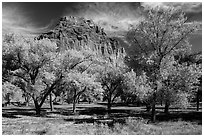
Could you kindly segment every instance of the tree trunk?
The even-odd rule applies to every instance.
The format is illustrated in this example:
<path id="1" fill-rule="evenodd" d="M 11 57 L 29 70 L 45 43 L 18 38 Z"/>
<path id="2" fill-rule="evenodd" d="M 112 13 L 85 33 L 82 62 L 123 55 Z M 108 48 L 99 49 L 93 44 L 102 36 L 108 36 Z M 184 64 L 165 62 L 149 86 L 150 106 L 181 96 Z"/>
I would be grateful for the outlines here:
<path id="1" fill-rule="evenodd" d="M 8 98 L 7 104 L 10 106 L 11 102 L 10 95 L 10 93 L 7 94 Z"/>
<path id="2" fill-rule="evenodd" d="M 41 108 L 40 107 L 36 107 L 36 115 L 40 115 L 41 113 Z"/>
<path id="3" fill-rule="evenodd" d="M 36 115 L 40 115 L 41 113 L 41 107 L 38 103 L 37 100 L 34 100 L 35 107 L 36 113 Z"/>
<path id="4" fill-rule="evenodd" d="M 156 103 L 156 93 L 153 93 L 153 97 L 152 106 L 152 110 L 151 121 L 154 122 L 156 121 L 156 111 L 155 107 Z"/>
<path id="5" fill-rule="evenodd" d="M 165 104 L 165 108 L 164 113 L 169 114 L 169 105 L 170 107 L 169 101 L 166 100 Z"/>
<path id="6" fill-rule="evenodd" d="M 62 105 L 64 102 L 64 98 L 60 96 L 60 101 Z"/>
<path id="7" fill-rule="evenodd" d="M 50 100 L 50 111 L 53 111 L 53 107 L 52 96 L 52 91 L 49 96 Z"/>
<path id="8" fill-rule="evenodd" d="M 25 102 L 25 106 L 28 106 L 27 96 L 25 94 L 24 98 Z"/>
<path id="9" fill-rule="evenodd" d="M 146 111 L 149 112 L 150 112 L 151 109 L 151 105 L 150 104 L 146 104 Z"/>
<path id="10" fill-rule="evenodd" d="M 76 91 L 74 91 L 73 104 L 73 112 L 75 115 L 76 111 L 76 100 L 77 96 L 76 95 Z"/>
<path id="11" fill-rule="evenodd" d="M 197 111 L 199 111 L 199 91 L 198 89 L 196 99 Z"/>
<path id="12" fill-rule="evenodd" d="M 76 111 L 76 100 L 74 98 L 73 103 L 73 112 L 75 115 Z"/>
<path id="13" fill-rule="evenodd" d="M 29 106 L 29 97 L 27 97 L 29 96 L 25 97 L 25 106 Z"/>
<path id="14" fill-rule="evenodd" d="M 108 105 L 107 108 L 110 113 L 111 110 L 111 102 L 108 101 Z"/>
<path id="15" fill-rule="evenodd" d="M 108 100 L 107 104 L 108 102 L 107 106 L 108 112 L 110 115 L 111 107 L 111 94 L 109 92 L 108 99 Z"/>

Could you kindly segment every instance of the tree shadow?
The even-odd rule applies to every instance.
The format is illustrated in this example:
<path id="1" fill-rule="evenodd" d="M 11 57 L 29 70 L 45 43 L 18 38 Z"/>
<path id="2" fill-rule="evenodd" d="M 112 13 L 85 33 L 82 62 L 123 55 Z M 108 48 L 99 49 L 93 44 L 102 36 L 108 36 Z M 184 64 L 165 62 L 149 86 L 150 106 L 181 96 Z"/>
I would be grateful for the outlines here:
<path id="1" fill-rule="evenodd" d="M 12 114 L 6 113 L 7 114 L 2 114 L 2 117 L 15 119 L 16 118 L 21 118 L 19 117 L 18 117 Z"/>
<path id="2" fill-rule="evenodd" d="M 94 118 L 88 119 L 75 119 L 75 122 L 76 124 L 81 123 L 91 123 L 96 122 L 100 123 L 100 121 L 104 121 L 110 122 L 111 120 L 114 125 L 116 123 L 125 124 L 125 119 L 130 118 L 128 117 L 137 118 L 141 118 L 147 121 L 150 121 L 151 117 L 151 112 L 147 112 L 146 110 L 135 111 L 130 109 L 113 109 L 111 110 L 109 115 L 108 118 L 106 116 L 108 112 L 106 108 L 102 107 L 92 107 L 88 108 L 84 109 L 86 110 L 81 110 L 79 114 L 82 115 L 86 115 L 95 116 Z M 190 111 L 173 111 L 170 108 L 170 113 L 168 114 L 166 114 L 160 111 L 160 112 L 158 111 L 156 116 L 157 122 L 168 121 L 186 121 L 195 122 L 198 124 L 202 124 L 202 112 Z M 67 118 L 66 121 L 69 121 Z"/>
<path id="3" fill-rule="evenodd" d="M 60 108 L 55 107 L 54 110 L 56 111 L 46 113 L 49 115 L 50 114 L 58 114 L 66 116 L 73 115 L 74 115 L 72 111 L 72 107 L 61 108 L 59 107 Z"/>
<path id="4" fill-rule="evenodd" d="M 90 123 L 104 124 L 113 125 L 117 123 L 124 124 L 126 123 L 126 119 L 130 117 L 135 118 L 141 118 L 145 120 L 149 121 L 151 117 L 151 112 L 147 112 L 145 108 L 141 107 L 140 106 L 140 110 L 135 110 L 134 108 L 128 107 L 115 107 L 110 111 L 108 111 L 103 105 L 95 107 L 91 106 L 81 106 L 77 107 L 77 113 L 75 114 L 72 113 L 72 107 L 55 107 L 55 111 L 51 112 L 47 110 L 49 110 L 49 108 L 42 108 L 42 114 L 40 117 L 53 118 L 57 118 L 59 116 L 51 115 L 49 114 L 57 114 L 65 116 L 67 116 L 62 119 L 68 122 L 74 122 L 75 124 Z M 170 113 L 168 114 L 163 113 L 163 109 L 159 108 L 157 112 L 156 118 L 158 122 L 163 121 L 180 121 L 178 120 L 195 122 L 199 124 L 202 124 L 202 112 L 198 112 L 190 110 L 191 111 L 184 111 L 176 110 L 176 108 L 170 108 Z M 2 111 L 2 117 L 11 118 L 20 118 L 20 116 L 19 115 L 35 117 L 39 117 L 36 113 L 35 114 L 35 109 L 29 108 L 20 107 L 18 108 L 3 108 Z"/>
<path id="5" fill-rule="evenodd" d="M 180 121 L 178 120 L 185 121 L 196 122 L 198 124 L 202 124 L 202 112 L 170 112 L 169 114 L 161 113 L 159 113 L 156 117 L 157 121 Z"/>
<path id="6" fill-rule="evenodd" d="M 35 109 L 29 108 L 24 108 L 20 107 L 18 108 L 3 108 L 2 111 L 2 117 L 11 118 L 22 118 L 18 115 L 26 116 L 30 116 L 34 117 L 45 116 L 46 112 L 46 110 L 49 108 L 42 108 L 41 113 L 41 115 L 36 115 Z"/>
<path id="7" fill-rule="evenodd" d="M 77 117 L 67 118 L 63 120 L 69 122 L 74 122 L 74 124 L 92 123 L 93 124 L 106 124 L 110 127 L 114 126 L 117 123 L 122 124 L 126 124 L 126 119 L 130 117 L 138 118 L 149 119 L 150 117 L 150 116 L 149 112 L 145 112 L 145 111 L 135 113 L 135 112 L 131 110 L 117 109 L 113 109 L 109 111 L 106 108 L 102 107 L 87 107 L 84 109 L 79 111 L 78 115 L 82 115 L 89 116 L 86 118 L 79 118 Z"/>

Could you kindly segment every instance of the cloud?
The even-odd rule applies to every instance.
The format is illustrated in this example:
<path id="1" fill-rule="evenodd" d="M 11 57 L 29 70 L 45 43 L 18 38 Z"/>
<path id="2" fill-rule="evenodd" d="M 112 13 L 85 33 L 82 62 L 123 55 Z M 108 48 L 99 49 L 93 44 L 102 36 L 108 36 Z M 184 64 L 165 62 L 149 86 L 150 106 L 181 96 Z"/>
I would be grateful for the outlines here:
<path id="1" fill-rule="evenodd" d="M 183 11 L 187 13 L 189 12 L 198 13 L 202 12 L 202 3 L 200 2 L 144 2 L 140 4 L 144 7 L 154 7 L 159 6 L 168 8 L 166 7 L 173 7 L 178 8 L 178 7 L 182 9 Z"/>
<path id="2" fill-rule="evenodd" d="M 143 8 L 147 6 L 154 7 L 159 5 L 160 6 L 167 7 L 172 6 L 177 7 L 181 7 L 187 12 L 187 16 L 191 16 L 193 20 L 202 21 L 202 3 L 184 3 L 178 2 L 174 3 L 154 2 L 150 3 L 150 2 L 141 3 L 137 2 L 88 2 L 66 3 L 62 6 L 58 4 L 58 8 L 62 8 L 57 14 L 53 15 L 56 11 L 52 12 L 48 10 L 54 10 L 53 7 L 57 7 L 57 3 L 56 5 L 44 3 L 45 4 L 38 3 L 31 6 L 30 4 L 14 3 L 8 3 L 4 2 L 2 5 L 2 20 L 3 32 L 10 31 L 24 33 L 40 33 L 52 29 L 54 25 L 58 22 L 57 16 L 74 16 L 83 17 L 87 19 L 92 19 L 96 23 L 103 27 L 107 31 L 113 31 L 128 30 L 129 27 L 136 24 L 143 19 L 145 15 L 144 16 Z M 50 19 L 52 21 L 48 24 L 46 24 Z M 64 8 L 64 13 L 62 14 L 61 12 Z M 47 22 L 45 23 L 44 16 Z M 42 24 L 45 24 L 43 27 Z"/>
<path id="3" fill-rule="evenodd" d="M 22 11 L 20 9 L 20 5 L 16 4 L 11 4 L 3 3 L 2 6 L 3 4 L 2 13 L 2 23 L 3 31 L 11 31 L 15 32 L 22 31 L 30 31 L 26 28 L 32 24 L 29 24 L 30 20 L 29 18 L 26 18 L 26 14 Z"/>
<path id="4" fill-rule="evenodd" d="M 65 16 L 69 16 L 70 15 L 75 16 L 84 17 L 88 19 L 92 19 L 93 21 L 97 23 L 101 26 L 107 31 L 127 30 L 130 24 L 133 24 L 138 22 L 142 18 L 140 6 L 140 3 L 126 2 L 127 3 L 117 2 L 118 3 L 110 2 L 94 2 L 96 3 L 90 2 L 92 3 L 77 3 L 73 4 L 66 9 L 64 13 Z"/>
<path id="5" fill-rule="evenodd" d="M 179 7 L 185 12 L 190 12 L 197 13 L 202 12 L 202 3 L 200 2 L 173 2 L 175 3 L 171 2 L 172 3 L 163 3 L 168 6 Z"/>
<path id="6" fill-rule="evenodd" d="M 98 2 L 92 3 L 94 2 L 90 2 L 86 3 L 72 3 L 72 4 L 68 6 L 63 15 L 66 16 L 72 15 L 73 16 L 86 17 L 84 18 L 95 20 L 93 21 L 103 27 L 106 31 L 128 30 L 129 27 L 136 24 L 144 18 L 145 14 L 143 10 L 144 8 L 149 7 L 153 7 L 160 6 L 165 8 L 172 7 L 179 7 L 184 11 L 186 12 L 187 17 L 189 17 L 193 20 L 201 21 L 202 9 L 202 3 L 196 2 L 144 2 L 140 3 L 136 2 Z"/>
<path id="7" fill-rule="evenodd" d="M 50 27 L 50 24 L 47 25 L 43 27 L 38 27 L 35 23 L 32 18 L 32 13 L 25 9 L 24 8 L 20 3 L 3 3 L 2 6 L 2 28 L 3 33 L 13 32 L 15 33 L 30 34 L 28 33 L 33 34 L 42 32 L 46 30 Z"/>
<path id="8" fill-rule="evenodd" d="M 165 3 L 159 2 L 143 2 L 142 1 L 141 6 L 145 8 L 149 7 L 150 8 L 154 8 L 158 6 L 165 7 L 169 7 L 164 4 Z"/>

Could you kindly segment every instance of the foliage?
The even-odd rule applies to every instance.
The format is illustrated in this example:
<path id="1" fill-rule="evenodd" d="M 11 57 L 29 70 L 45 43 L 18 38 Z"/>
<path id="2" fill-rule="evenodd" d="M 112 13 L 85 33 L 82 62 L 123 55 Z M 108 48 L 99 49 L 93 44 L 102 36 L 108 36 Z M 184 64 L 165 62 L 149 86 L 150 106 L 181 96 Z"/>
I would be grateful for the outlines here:
<path id="1" fill-rule="evenodd" d="M 149 102 L 148 100 L 152 95 L 152 91 L 149 81 L 148 83 L 148 78 L 145 73 L 141 73 L 143 74 L 137 76 L 135 72 L 133 70 L 124 74 L 125 78 L 123 86 L 124 90 L 124 94 L 123 92 L 122 97 L 123 98 L 127 101 L 131 101 L 131 103 L 138 102 L 145 102 L 143 103 Z"/>
<path id="2" fill-rule="evenodd" d="M 104 94 L 104 98 L 108 100 L 108 104 L 111 105 L 111 104 L 115 99 L 121 95 L 123 91 L 123 87 L 122 87 L 124 80 L 124 74 L 126 70 L 125 66 L 119 66 L 109 63 L 105 64 L 104 63 L 104 67 L 101 70 L 101 71 L 98 76 L 98 80 L 101 84 L 104 91 L 103 96 Z"/>
<path id="3" fill-rule="evenodd" d="M 198 89 L 198 83 L 200 82 L 199 79 L 202 74 L 201 69 L 201 65 L 197 64 L 199 65 L 195 64 L 187 65 L 187 63 L 179 64 L 176 60 L 175 62 L 173 57 L 168 57 L 166 62 L 162 64 L 161 71 L 163 87 L 162 87 L 161 91 L 160 91 L 163 97 L 162 99 L 179 107 L 187 107 L 188 103 Z"/>
<path id="4" fill-rule="evenodd" d="M 188 41 L 188 35 L 196 31 L 201 27 L 200 24 L 195 22 L 191 23 L 187 23 L 188 19 L 185 17 L 185 13 L 182 10 L 173 8 L 167 8 L 157 7 L 155 8 L 147 9 L 147 17 L 143 20 L 130 31 L 130 37 L 128 37 L 132 42 L 136 50 L 135 54 L 131 57 L 136 63 L 135 67 L 136 73 L 138 69 L 141 73 L 141 71 L 145 71 L 149 79 L 150 84 L 153 91 L 152 110 L 152 119 L 154 122 L 156 117 L 155 108 L 156 100 L 158 97 L 159 91 L 162 86 L 162 76 L 161 71 L 165 71 L 162 65 L 171 61 L 169 57 L 178 52 L 188 52 L 190 49 L 190 45 Z M 180 82 L 181 77 L 174 78 Z"/>
<path id="5" fill-rule="evenodd" d="M 148 9 L 148 13 L 145 19 L 143 20 L 128 33 L 132 34 L 127 36 L 134 45 L 135 51 L 136 54 L 133 54 L 134 58 L 138 65 L 137 66 L 148 72 L 147 74 L 152 76 L 157 73 L 158 74 L 158 70 L 160 69 L 160 65 L 164 58 L 178 51 L 185 51 L 185 52 L 190 50 L 190 46 L 187 39 L 189 35 L 199 29 L 200 25 L 197 23 L 186 23 L 187 19 L 184 12 L 179 9 L 169 8 L 155 7 L 157 8 Z"/>
<path id="6" fill-rule="evenodd" d="M 2 85 L 2 102 L 6 103 L 10 103 L 12 100 L 12 102 L 16 102 L 23 101 L 22 94 L 23 94 L 22 90 L 18 87 L 17 87 L 9 82 L 4 82 Z"/>
<path id="7" fill-rule="evenodd" d="M 45 100 L 49 94 L 62 84 L 63 79 L 67 74 L 71 74 L 70 71 L 74 69 L 82 73 L 88 69 L 93 64 L 94 58 L 95 53 L 85 49 L 78 50 L 70 49 L 63 51 L 59 52 L 57 45 L 49 40 L 45 39 L 39 41 L 37 40 L 27 39 L 23 37 L 15 37 L 14 35 L 14 39 L 12 42 L 9 40 L 5 40 L 5 43 L 3 43 L 3 57 L 4 63 L 3 68 L 10 71 L 4 73 L 9 74 L 15 80 L 14 83 L 21 87 L 25 92 L 31 96 L 35 104 L 36 108 L 40 109 Z M 14 67 L 10 67 L 11 61 Z M 85 82 L 85 80 L 82 81 Z M 94 90 L 93 89 L 88 90 Z"/>
<path id="8" fill-rule="evenodd" d="M 56 52 L 57 48 L 56 44 L 50 41 L 45 39 L 45 40 L 38 41 L 22 37 L 20 37 L 13 35 L 14 39 L 11 43 L 11 41 L 5 41 L 3 44 L 3 62 L 7 65 L 3 65 L 4 68 L 9 71 L 8 74 L 19 82 L 13 82 L 15 83 L 23 89 L 28 94 L 32 97 L 36 107 L 41 107 L 45 99 L 48 94 L 49 89 L 48 85 L 45 85 L 42 78 L 44 74 L 46 74 L 45 70 L 48 67 L 56 56 Z M 8 64 L 10 63 L 11 61 L 15 67 L 14 68 L 10 68 Z M 52 75 L 49 75 L 48 79 L 52 79 Z M 13 58 L 9 58 L 10 55 Z"/>
<path id="9" fill-rule="evenodd" d="M 66 84 L 64 86 L 69 94 L 74 95 L 76 96 L 71 98 L 76 99 L 80 99 L 78 98 L 82 95 L 87 98 L 91 99 L 92 101 L 98 97 L 96 96 L 100 96 L 102 91 L 101 84 L 98 82 L 96 82 L 95 77 L 94 75 L 87 74 L 86 72 L 82 73 L 81 73 L 77 71 L 72 71 L 68 73 L 67 73 L 65 77 L 64 81 Z M 72 93 L 75 92 L 77 93 Z"/>

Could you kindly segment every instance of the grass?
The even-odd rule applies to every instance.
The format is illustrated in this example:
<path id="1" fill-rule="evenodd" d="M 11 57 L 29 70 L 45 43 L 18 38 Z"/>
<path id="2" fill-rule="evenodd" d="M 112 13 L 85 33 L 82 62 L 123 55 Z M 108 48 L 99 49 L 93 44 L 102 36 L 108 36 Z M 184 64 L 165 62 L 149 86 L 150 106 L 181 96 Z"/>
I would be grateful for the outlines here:
<path id="1" fill-rule="evenodd" d="M 194 135 L 201 134 L 202 128 L 202 126 L 200 126 L 194 123 L 182 121 L 174 121 L 164 122 L 154 123 L 148 124 L 143 121 L 145 120 L 129 120 L 128 118 L 126 125 L 117 124 L 111 129 L 107 127 L 109 126 L 103 126 L 99 128 L 98 127 L 97 133 L 100 134 L 107 134 L 132 135 Z"/>
<path id="2" fill-rule="evenodd" d="M 168 117 L 160 115 L 157 116 L 159 120 L 155 123 L 151 123 L 148 119 L 149 119 L 148 114 L 142 113 L 142 108 L 133 109 L 133 107 L 114 107 L 112 113 L 109 118 L 106 114 L 104 106 L 98 105 L 80 104 L 82 105 L 78 105 L 78 110 L 76 115 L 71 115 L 71 107 L 68 105 L 64 106 L 60 105 L 55 107 L 57 111 L 53 112 L 47 112 L 44 116 L 40 117 L 35 116 L 34 111 L 28 108 L 7 108 L 2 111 L 3 115 L 2 122 L 2 134 L 5 135 L 113 135 L 165 135 L 202 135 L 202 130 L 201 113 L 200 111 L 198 116 L 197 113 L 192 113 L 197 115 L 194 120 L 190 114 L 191 120 L 187 119 L 186 121 L 185 117 L 181 117 L 181 112 L 170 112 L 173 116 L 169 116 L 169 120 L 160 118 L 161 117 Z M 173 115 L 176 113 L 177 115 Z"/>

